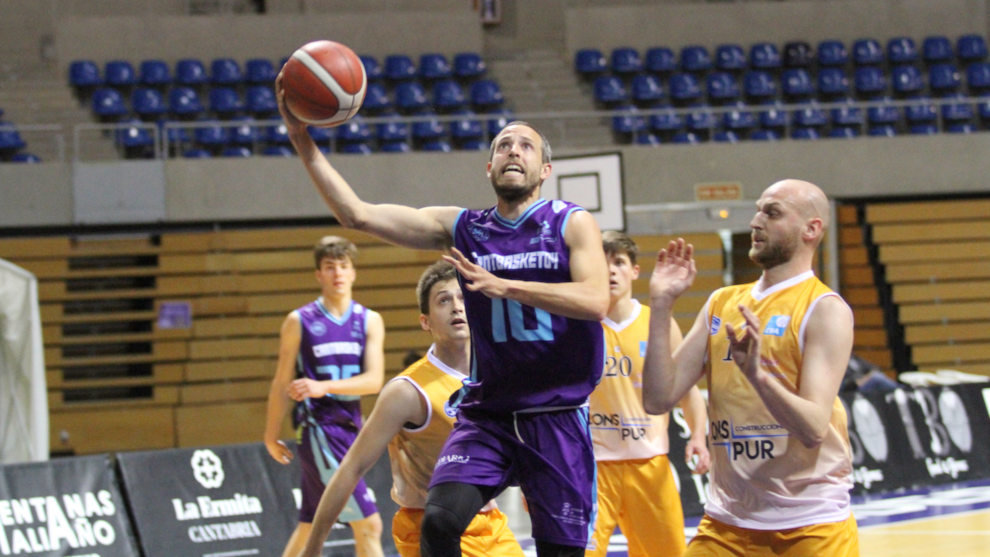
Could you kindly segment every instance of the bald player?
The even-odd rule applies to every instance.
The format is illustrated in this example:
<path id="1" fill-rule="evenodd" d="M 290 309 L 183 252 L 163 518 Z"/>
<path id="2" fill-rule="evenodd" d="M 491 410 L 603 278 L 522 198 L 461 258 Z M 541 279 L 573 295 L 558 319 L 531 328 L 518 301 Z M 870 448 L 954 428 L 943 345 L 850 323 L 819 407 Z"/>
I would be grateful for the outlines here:
<path id="1" fill-rule="evenodd" d="M 757 211 L 750 224 L 752 243 L 748 256 L 764 270 L 757 282 L 718 289 L 710 297 L 676 352 L 670 347 L 670 319 L 676 298 L 686 291 L 696 275 L 692 246 L 679 239 L 660 251 L 650 285 L 651 323 L 644 373 L 644 407 L 651 413 L 666 413 L 704 376 L 709 388 L 710 444 L 712 461 L 710 494 L 698 532 L 687 548 L 685 556 L 859 556 L 858 531 L 850 509 L 851 461 L 845 413 L 837 395 L 851 353 L 854 321 L 848 304 L 813 275 L 812 262 L 828 225 L 829 201 L 820 188 L 806 181 L 787 179 L 768 186 L 756 203 Z"/>

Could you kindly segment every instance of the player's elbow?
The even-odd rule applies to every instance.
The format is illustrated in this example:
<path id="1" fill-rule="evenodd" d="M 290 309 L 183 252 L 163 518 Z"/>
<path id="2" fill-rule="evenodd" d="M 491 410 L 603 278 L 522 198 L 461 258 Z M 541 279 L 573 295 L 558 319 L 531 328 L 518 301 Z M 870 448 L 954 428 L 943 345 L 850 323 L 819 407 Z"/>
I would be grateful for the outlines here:
<path id="1" fill-rule="evenodd" d="M 816 449 L 824 442 L 828 428 L 818 430 L 809 432 L 799 436 L 799 439 L 804 446 L 809 449 Z"/>
<path id="2" fill-rule="evenodd" d="M 665 397 L 659 396 L 652 396 L 644 387 L 643 396 L 643 405 L 646 412 L 651 415 L 662 415 L 671 411 L 676 403 L 676 401 L 667 400 Z"/>

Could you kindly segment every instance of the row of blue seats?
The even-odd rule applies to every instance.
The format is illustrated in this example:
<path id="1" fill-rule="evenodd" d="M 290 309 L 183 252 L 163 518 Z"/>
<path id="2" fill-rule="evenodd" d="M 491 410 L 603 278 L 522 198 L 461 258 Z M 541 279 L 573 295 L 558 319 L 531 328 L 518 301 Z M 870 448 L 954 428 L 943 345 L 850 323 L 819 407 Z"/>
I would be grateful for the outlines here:
<path id="1" fill-rule="evenodd" d="M 130 106 L 121 91 L 114 88 L 102 87 L 93 92 L 91 102 L 93 113 L 102 121 L 115 121 L 133 114 L 145 120 L 153 120 L 168 116 L 179 118 L 192 118 L 208 113 L 222 119 L 247 114 L 259 118 L 277 117 L 277 105 L 272 86 L 256 85 L 247 88 L 243 96 L 233 87 L 212 87 L 205 104 L 195 89 L 188 87 L 173 87 L 166 93 L 147 87 L 136 88 L 130 94 Z M 419 81 L 408 81 L 397 84 L 393 97 L 382 83 L 368 83 L 362 110 L 373 115 L 393 109 L 409 114 L 429 107 L 444 112 L 468 108 L 485 111 L 504 105 L 504 97 L 498 84 L 492 80 L 482 79 L 471 83 L 466 94 L 460 83 L 450 79 L 434 82 L 430 95 Z"/>
<path id="2" fill-rule="evenodd" d="M 129 61 L 120 59 L 108 61 L 104 64 L 102 74 L 97 63 L 91 60 L 73 60 L 69 67 L 69 83 L 77 89 L 104 86 L 123 88 L 141 85 L 160 88 L 173 85 L 192 86 L 209 85 L 224 86 L 272 84 L 277 73 L 276 65 L 266 58 L 247 59 L 243 67 L 233 58 L 214 58 L 210 63 L 209 71 L 202 60 L 194 58 L 179 59 L 173 69 L 163 60 L 157 59 L 142 60 L 136 69 Z M 421 55 L 417 68 L 411 57 L 401 54 L 387 55 L 382 65 L 374 56 L 360 55 L 370 83 L 384 79 L 397 82 L 417 78 L 427 80 L 454 78 L 469 79 L 480 77 L 486 73 L 487 67 L 480 55 L 472 51 L 455 54 L 452 65 L 443 54 L 431 53 Z M 284 64 L 284 58 L 277 68 Z"/>
<path id="3" fill-rule="evenodd" d="M 888 65 L 953 63 L 966 64 L 985 60 L 988 55 L 987 43 L 981 35 L 967 34 L 958 37 L 955 42 L 943 35 L 925 37 L 919 50 L 913 38 L 902 36 L 886 40 L 886 51 L 877 39 L 865 38 L 854 41 L 850 52 L 842 40 L 821 40 L 815 49 L 806 41 L 794 41 L 784 44 L 783 56 L 774 42 L 758 42 L 749 46 L 748 53 L 741 44 L 727 43 L 716 46 L 713 56 L 706 47 L 699 45 L 688 45 L 681 47 L 677 56 L 671 48 L 660 46 L 648 48 L 642 58 L 637 49 L 630 47 L 617 47 L 612 50 L 608 59 L 599 48 L 582 48 L 575 53 L 574 68 L 580 75 L 591 77 L 607 72 L 622 75 L 629 75 L 645 71 L 662 75 L 677 71 L 703 73 L 714 70 L 737 72 L 748 70 L 778 70 L 784 68 L 845 67 L 850 61 L 856 66 Z"/>
<path id="4" fill-rule="evenodd" d="M 11 122 L 3 120 L 4 110 L 0 107 L 0 162 L 40 162 L 39 157 L 25 150 L 27 143 L 21 135 L 15 124 Z"/>
<path id="5" fill-rule="evenodd" d="M 886 73 L 881 67 L 869 66 L 856 68 L 850 73 L 840 68 L 821 68 L 815 76 L 805 68 L 791 68 L 783 71 L 779 78 L 766 71 L 748 71 L 739 77 L 728 72 L 716 71 L 700 77 L 693 74 L 680 72 L 670 75 L 665 89 L 662 77 L 646 73 L 637 74 L 628 80 L 612 74 L 597 76 L 593 82 L 592 91 L 595 101 L 606 107 L 630 100 L 642 105 L 648 105 L 668 98 L 676 102 L 691 102 L 704 98 L 714 104 L 730 103 L 740 99 L 759 102 L 776 98 L 793 101 L 815 98 L 825 100 L 853 96 L 863 99 L 872 99 L 889 95 L 906 97 L 929 94 L 940 97 L 963 93 L 976 96 L 990 92 L 990 62 L 976 62 L 968 65 L 964 75 L 954 64 L 936 64 L 924 70 L 911 66 L 897 66 Z"/>

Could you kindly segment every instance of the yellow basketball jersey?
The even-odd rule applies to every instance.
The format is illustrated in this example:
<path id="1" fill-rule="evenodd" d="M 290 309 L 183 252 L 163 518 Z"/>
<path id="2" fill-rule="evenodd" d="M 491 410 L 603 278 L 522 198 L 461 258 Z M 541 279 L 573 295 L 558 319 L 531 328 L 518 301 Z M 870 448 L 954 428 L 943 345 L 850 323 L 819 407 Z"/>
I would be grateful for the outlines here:
<path id="1" fill-rule="evenodd" d="M 601 381 L 589 397 L 592 436 L 596 461 L 614 460 L 648 459 L 668 452 L 669 444 L 667 433 L 668 415 L 654 416 L 645 413 L 642 401 L 642 372 L 648 337 L 650 310 L 634 299 L 634 311 L 623 323 L 617 323 L 605 318 L 603 325 L 605 336 L 606 362 Z"/>
<path id="2" fill-rule="evenodd" d="M 821 446 L 810 449 L 792 437 L 773 417 L 749 382 L 729 356 L 729 344 L 725 324 L 740 328 L 744 320 L 738 306 L 742 304 L 754 312 L 761 322 L 761 365 L 794 393 L 800 383 L 805 326 L 816 304 L 826 296 L 838 296 L 809 271 L 763 291 L 758 291 L 756 283 L 723 288 L 712 294 L 708 304 L 709 341 L 708 364 L 710 447 L 712 455 L 711 489 L 705 512 L 717 520 L 740 527 L 755 529 L 783 529 L 844 520 L 850 515 L 851 462 L 845 411 L 836 397 L 827 434 Z"/>
<path id="3" fill-rule="evenodd" d="M 394 501 L 403 508 L 424 509 L 429 482 L 439 453 L 453 426 L 454 416 L 447 413 L 446 403 L 453 392 L 461 388 L 465 375 L 449 367 L 435 357 L 432 345 L 426 356 L 413 364 L 391 381 L 407 381 L 417 389 L 427 404 L 427 421 L 417 428 L 403 428 L 389 443 L 388 448 L 393 480 L 391 495 Z"/>

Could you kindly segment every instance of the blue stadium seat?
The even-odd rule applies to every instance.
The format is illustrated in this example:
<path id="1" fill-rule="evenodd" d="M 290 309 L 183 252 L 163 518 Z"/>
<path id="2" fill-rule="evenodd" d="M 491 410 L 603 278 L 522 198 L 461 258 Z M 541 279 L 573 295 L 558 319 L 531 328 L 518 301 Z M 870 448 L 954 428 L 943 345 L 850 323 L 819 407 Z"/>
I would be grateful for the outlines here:
<path id="1" fill-rule="evenodd" d="M 626 104 L 615 108 L 615 114 L 612 118 L 612 131 L 621 135 L 625 135 L 630 137 L 637 132 L 646 129 L 646 119 L 638 112 L 637 108 L 633 105 Z"/>
<path id="2" fill-rule="evenodd" d="M 990 122 L 990 94 L 984 93 L 977 104 L 977 114 L 981 123 L 985 126 Z"/>
<path id="3" fill-rule="evenodd" d="M 743 91 L 744 95 L 750 102 L 761 103 L 768 99 L 774 98 L 777 94 L 777 84 L 773 77 L 769 72 L 763 71 L 749 71 L 743 75 Z"/>
<path id="4" fill-rule="evenodd" d="M 939 63 L 948 63 L 954 60 L 955 55 L 951 41 L 947 36 L 941 35 L 932 35 L 924 38 L 922 44 L 922 60 L 929 65 Z"/>
<path id="5" fill-rule="evenodd" d="M 921 93 L 925 86 L 921 71 L 915 66 L 911 65 L 895 66 L 891 71 L 891 77 L 892 89 L 894 93 L 900 96 L 912 96 Z"/>
<path id="6" fill-rule="evenodd" d="M 172 82 L 171 70 L 166 62 L 160 59 L 148 59 L 142 61 L 139 66 L 138 75 L 138 82 L 142 85 L 149 87 L 162 88 L 169 86 Z"/>
<path id="7" fill-rule="evenodd" d="M 250 85 L 271 85 L 277 76 L 277 72 L 272 62 L 266 58 L 252 58 L 245 61 L 244 82 Z"/>
<path id="8" fill-rule="evenodd" d="M 103 84 L 103 80 L 99 68 L 96 63 L 91 60 L 73 60 L 69 66 L 69 82 L 71 86 L 77 90 L 89 89 L 90 90 Z"/>
<path id="9" fill-rule="evenodd" d="M 680 52 L 679 65 L 681 71 L 691 73 L 703 73 L 712 69 L 712 63 L 710 55 L 706 47 L 699 45 L 688 45 L 681 48 Z"/>
<path id="10" fill-rule="evenodd" d="M 808 71 L 803 68 L 791 68 L 784 71 L 781 76 L 781 91 L 785 101 L 790 102 L 796 102 L 812 98 L 815 94 L 815 86 Z"/>
<path id="11" fill-rule="evenodd" d="M 714 65 L 716 69 L 727 72 L 740 72 L 746 69 L 748 64 L 745 53 L 741 45 L 732 43 L 728 43 L 718 45 L 715 50 L 715 58 Z"/>
<path id="12" fill-rule="evenodd" d="M 243 83 L 244 77 L 240 65 L 233 58 L 216 58 L 211 61 L 210 72 L 210 82 L 216 86 L 235 86 Z"/>
<path id="13" fill-rule="evenodd" d="M 874 66 L 883 64 L 884 60 L 884 53 L 882 48 L 877 40 L 872 38 L 862 38 L 854 41 L 852 49 L 852 57 L 854 65 L 859 66 Z"/>
<path id="14" fill-rule="evenodd" d="M 720 143 L 737 143 L 739 140 L 739 136 L 735 131 L 731 130 L 717 130 L 712 136 L 712 141 Z"/>
<path id="15" fill-rule="evenodd" d="M 830 129 L 828 136 L 829 138 L 844 139 L 848 139 L 858 137 L 860 134 L 860 130 L 858 127 L 850 126 L 838 126 Z"/>
<path id="16" fill-rule="evenodd" d="M 849 81 L 844 69 L 837 67 L 823 67 L 818 72 L 817 79 L 819 96 L 824 100 L 833 99 L 837 97 L 843 97 L 849 94 Z"/>
<path id="17" fill-rule="evenodd" d="M 770 129 L 759 129 L 755 130 L 750 134 L 749 139 L 759 141 L 773 141 L 777 140 L 781 137 L 778 132 Z"/>
<path id="18" fill-rule="evenodd" d="M 191 119 L 203 113 L 205 109 L 200 100 L 197 92 L 191 87 L 174 87 L 169 92 L 169 113 L 174 116 L 180 119 Z"/>
<path id="19" fill-rule="evenodd" d="M 395 104 L 396 108 L 405 113 L 415 112 L 430 105 L 426 95 L 425 90 L 420 82 L 415 80 L 408 80 L 397 83 L 395 90 Z"/>
<path id="20" fill-rule="evenodd" d="M 770 102 L 763 105 L 758 113 L 758 119 L 761 128 L 782 132 L 788 123 L 789 115 L 777 102 Z"/>
<path id="21" fill-rule="evenodd" d="M 238 116 L 233 119 L 239 125 L 229 128 L 230 137 L 229 138 L 231 144 L 248 147 L 253 151 L 254 147 L 261 139 L 259 131 L 252 117 L 244 115 Z"/>
<path id="22" fill-rule="evenodd" d="M 359 57 L 364 67 L 366 76 L 369 83 L 377 82 L 383 79 L 384 75 L 384 70 L 376 57 L 364 54 L 358 56 Z"/>
<path id="23" fill-rule="evenodd" d="M 391 109 L 393 104 L 387 93 L 386 87 L 381 82 L 369 82 L 366 87 L 365 97 L 361 109 L 367 113 L 372 114 L 376 114 Z"/>
<path id="24" fill-rule="evenodd" d="M 956 44 L 956 55 L 960 63 L 969 63 L 982 61 L 986 59 L 988 54 L 988 48 L 983 36 L 976 34 L 966 34 L 958 37 Z"/>
<path id="25" fill-rule="evenodd" d="M 966 86 L 970 94 L 975 95 L 979 95 L 990 90 L 990 63 L 984 62 L 976 62 L 969 65 L 966 70 Z"/>
<path id="26" fill-rule="evenodd" d="M 588 79 L 592 79 L 602 74 L 608 70 L 608 66 L 605 56 L 599 49 L 593 48 L 584 48 L 576 51 L 574 68 L 577 73 L 584 78 Z"/>
<path id="27" fill-rule="evenodd" d="M 895 106 L 887 104 L 882 104 L 867 107 L 867 121 L 870 126 L 890 125 L 894 126 L 900 121 L 900 109 Z"/>
<path id="28" fill-rule="evenodd" d="M 736 109 L 723 114 L 722 119 L 722 124 L 723 128 L 734 131 L 738 133 L 744 133 L 756 126 L 756 116 L 749 110 L 744 108 L 746 105 L 739 104 Z"/>
<path id="29" fill-rule="evenodd" d="M 640 145 L 647 145 L 654 146 L 659 145 L 663 142 L 657 134 L 647 131 L 641 131 L 635 134 L 634 139 L 635 144 Z"/>
<path id="30" fill-rule="evenodd" d="M 637 105 L 646 107 L 654 104 L 663 99 L 666 95 L 659 78 L 655 75 L 647 73 L 643 73 L 633 77 L 630 89 L 630 95 L 632 99 Z"/>
<path id="31" fill-rule="evenodd" d="M 211 153 L 218 153 L 222 148 L 230 143 L 230 129 L 221 125 L 219 121 L 212 119 L 197 122 L 203 125 L 193 128 L 193 140 L 195 144 L 202 148 L 211 150 Z"/>
<path id="32" fill-rule="evenodd" d="M 444 127 L 435 116 L 432 111 L 424 111 L 416 116 L 429 117 L 426 119 L 413 121 L 411 131 L 413 139 L 422 142 L 441 138 L 445 135 L 445 131 Z"/>
<path id="33" fill-rule="evenodd" d="M 626 89 L 623 82 L 619 77 L 612 75 L 602 75 L 595 78 L 593 84 L 593 97 L 595 102 L 606 107 L 611 107 L 629 100 L 629 94 Z"/>
<path id="34" fill-rule="evenodd" d="M 970 123 L 973 118 L 973 107 L 964 101 L 964 97 L 960 95 L 955 95 L 949 98 L 955 98 L 957 102 L 941 105 L 940 110 L 943 121 L 953 124 L 960 123 Z"/>
<path id="35" fill-rule="evenodd" d="M 246 111 L 258 119 L 265 119 L 275 117 L 278 113 L 277 102 L 272 87 L 263 85 L 256 85 L 247 87 L 244 98 Z"/>
<path id="36" fill-rule="evenodd" d="M 676 103 L 681 105 L 694 102 L 702 98 L 702 92 L 700 86 L 696 77 L 690 73 L 676 73 L 670 76 L 669 85 L 669 90 L 670 98 Z"/>
<path id="37" fill-rule="evenodd" d="M 446 56 L 440 53 L 425 53 L 420 55 L 418 70 L 418 77 L 422 80 L 427 81 L 431 81 L 443 79 L 448 79 L 452 77 L 452 68 Z"/>
<path id="38" fill-rule="evenodd" d="M 487 66 L 480 53 L 471 51 L 455 53 L 453 60 L 452 69 L 454 77 L 463 81 L 472 80 L 484 76 L 487 71 Z"/>
<path id="39" fill-rule="evenodd" d="M 857 95 L 862 99 L 870 99 L 885 95 L 887 90 L 886 78 L 882 69 L 877 66 L 860 66 L 855 69 L 854 78 L 854 89 Z"/>
<path id="40" fill-rule="evenodd" d="M 848 61 L 848 52 L 843 42 L 839 40 L 831 39 L 819 41 L 817 49 L 817 58 L 819 66 L 826 66 L 830 67 L 837 66 L 841 67 L 846 65 Z"/>
<path id="41" fill-rule="evenodd" d="M 201 148 L 191 148 L 183 151 L 182 156 L 185 158 L 193 158 L 200 159 L 211 158 L 211 155 L 209 151 Z"/>
<path id="42" fill-rule="evenodd" d="M 0 153 L 10 156 L 15 152 L 26 147 L 27 143 L 24 141 L 17 128 L 12 124 L 4 122 L 0 122 Z"/>
<path id="43" fill-rule="evenodd" d="M 661 76 L 665 76 L 677 70 L 677 63 L 676 58 L 672 50 L 666 47 L 651 47 L 645 52 L 644 70 Z"/>
<path id="44" fill-rule="evenodd" d="M 730 73 L 722 71 L 718 71 L 707 74 L 706 82 L 707 96 L 709 101 L 713 104 L 724 104 L 733 102 L 740 97 L 740 89 L 735 77 Z"/>
<path id="45" fill-rule="evenodd" d="M 873 137 L 893 137 L 897 135 L 896 126 L 888 124 L 884 124 L 882 125 L 870 126 L 867 131 L 867 135 Z"/>
<path id="46" fill-rule="evenodd" d="M 634 48 L 630 47 L 617 47 L 612 50 L 610 60 L 610 68 L 613 73 L 620 76 L 631 76 L 642 71 L 643 63 L 638 51 Z"/>
<path id="47" fill-rule="evenodd" d="M 111 60 L 106 62 L 104 69 L 104 82 L 106 86 L 114 87 L 122 89 L 126 89 L 133 86 L 137 83 L 137 76 L 134 68 L 128 60 Z"/>
<path id="48" fill-rule="evenodd" d="M 402 54 L 390 54 L 385 57 L 384 62 L 383 74 L 385 79 L 392 82 L 400 82 L 414 79 L 416 76 L 416 68 L 412 60 L 409 56 Z"/>
<path id="49" fill-rule="evenodd" d="M 481 120 L 476 117 L 476 113 L 469 109 L 460 109 L 453 114 L 463 116 L 465 118 L 452 121 L 449 126 L 450 131 L 450 135 L 455 142 L 462 142 L 466 140 L 483 138 L 486 134 Z"/>
<path id="50" fill-rule="evenodd" d="M 263 142 L 268 145 L 287 145 L 291 144 L 286 125 L 282 122 L 278 123 L 278 124 L 267 126 L 262 133 Z"/>
<path id="51" fill-rule="evenodd" d="M 814 60 L 814 52 L 810 44 L 805 41 L 790 41 L 784 44 L 783 51 L 783 67 L 788 68 L 809 68 L 812 64 Z"/>
<path id="52" fill-rule="evenodd" d="M 421 143 L 420 150 L 424 151 L 439 152 L 451 152 L 452 148 L 448 141 L 441 139 L 435 139 Z"/>
<path id="53" fill-rule="evenodd" d="M 940 63 L 930 66 L 928 74 L 928 83 L 931 94 L 935 96 L 943 96 L 955 93 L 961 88 L 961 77 L 960 73 L 954 64 L 948 63 Z"/>
<path id="54" fill-rule="evenodd" d="M 175 66 L 174 79 L 176 84 L 184 86 L 194 87 L 206 84 L 209 79 L 203 62 L 199 59 L 185 58 L 177 61 Z"/>
<path id="55" fill-rule="evenodd" d="M 665 135 L 669 135 L 684 128 L 684 124 L 680 115 L 672 110 L 670 110 L 650 115 L 648 119 L 648 127 L 653 130 L 660 132 Z"/>
<path id="56" fill-rule="evenodd" d="M 791 135 L 792 139 L 801 140 L 816 140 L 820 138 L 820 134 L 817 128 L 809 127 L 796 127 L 792 130 Z"/>
<path id="57" fill-rule="evenodd" d="M 795 126 L 807 128 L 820 128 L 828 125 L 828 117 L 825 111 L 818 107 L 817 103 L 812 102 L 804 105 L 800 108 L 795 110 L 792 115 L 792 121 Z"/>
<path id="58" fill-rule="evenodd" d="M 841 106 L 830 110 L 830 119 L 833 126 L 850 127 L 854 127 L 858 130 L 866 123 L 862 108 L 851 106 Z"/>
<path id="59" fill-rule="evenodd" d="M 329 149 L 330 142 L 336 137 L 338 128 L 334 127 L 324 127 L 308 126 L 307 129 L 308 133 L 313 140 L 319 147 Z"/>
<path id="60" fill-rule="evenodd" d="M 95 90 L 92 96 L 92 109 L 101 121 L 108 122 L 116 121 L 129 113 L 129 109 L 126 104 L 120 92 L 116 89 L 107 87 L 103 87 Z"/>
<path id="61" fill-rule="evenodd" d="M 783 66 L 778 48 L 774 43 L 766 42 L 759 42 L 751 45 L 749 57 L 750 61 L 750 67 L 755 70 L 775 70 Z"/>
<path id="62" fill-rule="evenodd" d="M 252 150 L 243 145 L 229 145 L 231 146 L 224 147 L 220 154 L 221 157 L 232 158 L 248 158 L 253 155 Z"/>
<path id="63" fill-rule="evenodd" d="M 692 145 L 701 143 L 701 140 L 697 134 L 693 132 L 685 131 L 681 131 L 674 134 L 671 139 L 673 143 L 681 144 L 685 144 Z"/>
<path id="64" fill-rule="evenodd" d="M 498 108 L 486 112 L 486 115 L 489 116 L 487 123 L 487 130 L 489 137 L 494 138 L 509 122 L 513 120 L 513 114 L 509 109 L 503 108 Z"/>
<path id="65" fill-rule="evenodd" d="M 450 78 L 437 81 L 433 84 L 432 90 L 433 106 L 439 111 L 444 112 L 462 108 L 466 104 L 466 99 L 462 87 L 457 81 Z"/>
<path id="66" fill-rule="evenodd" d="M 493 108 L 500 106 L 504 103 L 504 96 L 497 82 L 490 79 L 481 79 L 471 83 L 469 94 L 470 103 L 475 110 L 480 111 L 487 111 Z"/>
<path id="67" fill-rule="evenodd" d="M 355 117 L 337 127 L 336 135 L 339 142 L 368 142 L 374 138 L 374 131 L 361 117 Z"/>
<path id="68" fill-rule="evenodd" d="M 953 122 L 949 123 L 945 126 L 945 132 L 950 133 L 958 134 L 960 133 L 964 134 L 973 133 L 975 130 L 971 123 L 965 122 Z"/>
<path id="69" fill-rule="evenodd" d="M 888 39 L 887 44 L 887 59 L 890 64 L 895 66 L 906 64 L 913 64 L 919 60 L 919 54 L 913 38 L 901 36 Z"/>
<path id="70" fill-rule="evenodd" d="M 380 143 L 398 141 L 407 142 L 410 137 L 410 124 L 397 120 L 390 120 L 376 125 L 376 136 Z"/>
<path id="71" fill-rule="evenodd" d="M 26 163 L 40 163 L 41 159 L 36 155 L 32 153 L 26 152 L 16 152 L 11 157 L 11 162 Z"/>
<path id="72" fill-rule="evenodd" d="M 411 152 L 412 148 L 407 141 L 388 141 L 379 143 L 379 151 L 385 153 L 406 153 Z"/>
<path id="73" fill-rule="evenodd" d="M 928 123 L 937 121 L 937 110 L 935 105 L 926 97 L 920 96 L 913 99 L 914 103 L 904 107 L 904 115 L 906 122 L 910 125 L 915 125 L 921 123 Z"/>
<path id="74" fill-rule="evenodd" d="M 914 124 L 909 126 L 908 129 L 909 133 L 913 135 L 933 135 L 938 133 L 938 129 L 935 124 L 927 123 L 923 123 L 921 124 Z"/>
<path id="75" fill-rule="evenodd" d="M 684 119 L 686 127 L 689 131 L 700 132 L 707 132 L 715 128 L 717 124 L 717 120 L 713 112 L 707 106 L 696 107 L 686 114 Z"/>
<path id="76" fill-rule="evenodd" d="M 236 90 L 232 87 L 220 86 L 210 88 L 208 99 L 209 110 L 219 117 L 225 119 L 231 118 L 244 110 L 244 104 Z"/>
<path id="77" fill-rule="evenodd" d="M 265 156 L 280 157 L 291 157 L 295 155 L 292 148 L 287 145 L 269 145 L 264 148 L 261 154 Z"/>
<path id="78" fill-rule="evenodd" d="M 138 87 L 132 92 L 131 99 L 131 105 L 134 113 L 144 120 L 157 120 L 168 112 L 168 107 L 162 94 L 158 89 L 147 87 Z"/>

